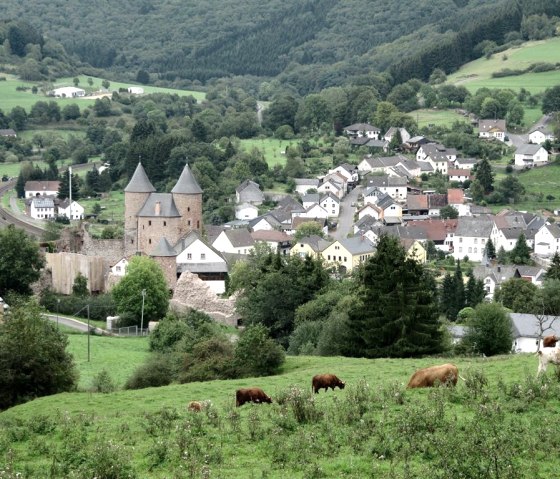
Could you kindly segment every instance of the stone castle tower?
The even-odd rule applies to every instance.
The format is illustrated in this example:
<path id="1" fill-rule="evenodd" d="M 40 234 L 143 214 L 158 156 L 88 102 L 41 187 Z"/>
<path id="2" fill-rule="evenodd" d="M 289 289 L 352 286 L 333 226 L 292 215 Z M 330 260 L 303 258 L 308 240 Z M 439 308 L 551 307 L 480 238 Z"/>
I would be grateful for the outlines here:
<path id="1" fill-rule="evenodd" d="M 186 164 L 176 184 L 170 193 L 157 193 L 147 176 L 143 166 L 139 163 L 130 181 L 125 189 L 125 227 L 124 236 L 126 257 L 138 253 L 150 255 L 164 237 L 171 246 L 175 245 L 178 240 L 193 230 L 202 230 L 202 190 Z"/>

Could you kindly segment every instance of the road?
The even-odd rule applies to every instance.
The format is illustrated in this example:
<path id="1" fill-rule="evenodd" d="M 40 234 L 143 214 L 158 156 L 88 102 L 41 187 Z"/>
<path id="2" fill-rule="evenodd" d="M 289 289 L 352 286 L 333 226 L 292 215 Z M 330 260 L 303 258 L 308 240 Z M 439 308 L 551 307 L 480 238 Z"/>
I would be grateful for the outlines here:
<path id="1" fill-rule="evenodd" d="M 529 143 L 528 134 L 514 134 L 508 132 L 509 144 L 517 148 L 523 144 Z M 546 125 L 550 119 L 548 115 L 543 115 L 530 129 L 531 131 L 539 127 L 542 127 Z"/>
<path id="2" fill-rule="evenodd" d="M 87 323 L 71 318 L 59 315 L 47 314 L 44 316 L 51 321 L 64 326 L 77 330 L 81 332 L 87 333 L 88 329 Z M 97 334 L 101 334 L 110 335 L 107 331 L 94 327 L 90 326 L 90 329 Z"/>
<path id="3" fill-rule="evenodd" d="M 356 208 L 351 204 L 357 202 L 358 197 L 361 193 L 363 188 L 362 186 L 357 186 L 343 198 L 340 204 L 340 212 L 338 220 L 338 226 L 336 230 L 330 234 L 332 237 L 338 240 L 346 238 L 352 232 L 352 228 L 354 221 L 354 215 Z"/>

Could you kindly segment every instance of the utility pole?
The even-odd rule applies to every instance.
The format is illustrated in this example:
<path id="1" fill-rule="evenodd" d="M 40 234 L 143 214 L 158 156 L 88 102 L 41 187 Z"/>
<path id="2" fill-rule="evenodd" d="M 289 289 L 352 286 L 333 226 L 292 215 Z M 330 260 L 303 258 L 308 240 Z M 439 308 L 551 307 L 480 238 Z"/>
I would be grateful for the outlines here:
<path id="1" fill-rule="evenodd" d="M 57 321 L 56 319 L 57 326 L 57 330 L 59 327 L 59 312 L 60 298 L 57 298 Z"/>
<path id="2" fill-rule="evenodd" d="M 90 335 L 91 337 L 90 330 L 90 307 L 88 303 L 87 308 L 87 323 L 88 327 L 87 336 L 88 336 L 87 347 L 88 354 L 87 355 L 88 358 L 87 361 L 90 362 Z"/>
<path id="3" fill-rule="evenodd" d="M 141 335 L 143 335 L 143 327 L 144 311 L 145 297 L 146 293 L 146 289 L 143 289 L 142 292 L 142 300 L 141 319 Z"/>
<path id="4" fill-rule="evenodd" d="M 72 218 L 72 168 L 70 165 L 68 169 L 69 177 L 69 215 L 70 215 L 69 219 L 71 222 Z"/>

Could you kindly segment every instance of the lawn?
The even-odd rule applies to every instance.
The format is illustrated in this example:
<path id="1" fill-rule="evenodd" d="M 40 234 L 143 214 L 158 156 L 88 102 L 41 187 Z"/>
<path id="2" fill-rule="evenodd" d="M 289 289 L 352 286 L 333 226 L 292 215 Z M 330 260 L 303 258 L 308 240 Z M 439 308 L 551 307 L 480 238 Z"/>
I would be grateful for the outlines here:
<path id="1" fill-rule="evenodd" d="M 0 81 L 0 102 L 1 108 L 5 113 L 10 112 L 13 107 L 20 106 L 29 112 L 34 104 L 38 101 L 56 101 L 62 109 L 65 105 L 72 104 L 77 104 L 81 107 L 94 104 L 96 98 L 60 98 L 48 97 L 41 93 L 33 94 L 30 89 L 34 86 L 40 87 L 40 83 L 19 80 L 16 76 L 0 72 L 0 77 L 5 77 L 6 81 Z M 205 97 L 205 93 L 192 91 L 163 88 L 152 86 L 143 86 L 145 93 L 174 93 L 182 96 L 193 95 L 198 101 L 202 101 Z M 98 91 L 101 87 L 102 79 L 93 77 L 93 87 L 88 85 L 86 76 L 79 76 L 79 82 L 78 87 L 90 92 Z M 73 78 L 60 78 L 53 84 L 53 88 L 68 86 L 73 86 Z M 110 82 L 110 91 L 126 88 L 133 85 L 128 83 Z M 17 90 L 17 87 L 25 87 L 29 89 L 25 90 Z"/>
<path id="2" fill-rule="evenodd" d="M 534 41 L 525 43 L 519 47 L 509 49 L 503 52 L 494 54 L 490 59 L 482 58 L 473 61 L 463 66 L 456 72 L 448 76 L 448 83 L 465 86 L 469 91 L 474 92 L 482 87 L 493 88 L 510 88 L 517 91 L 524 88 L 534 94 L 542 92 L 547 88 L 560 84 L 560 70 L 538 73 L 529 73 L 517 76 L 511 76 L 499 78 L 492 78 L 492 73 L 508 68 L 513 70 L 526 68 L 532 64 L 540 62 L 556 63 L 560 62 L 560 38 L 557 37 L 541 41 Z"/>
<path id="3" fill-rule="evenodd" d="M 529 200 L 514 204 L 517 210 L 536 212 L 542 210 L 548 210 L 557 209 L 560 199 L 560 165 L 556 164 L 552 164 L 547 166 L 528 170 L 519 173 L 518 178 L 525 188 Z M 549 196 L 555 199 L 546 199 Z"/>
<path id="4" fill-rule="evenodd" d="M 454 122 L 459 121 L 467 123 L 469 121 L 467 117 L 464 116 L 452 109 L 448 110 L 432 109 L 419 109 L 409 113 L 409 115 L 415 119 L 419 128 L 433 125 L 450 127 Z"/>
<path id="5" fill-rule="evenodd" d="M 332 357 L 288 357 L 282 375 L 261 378 L 212 381 L 112 393 L 68 393 L 42 398 L 0 413 L 0 440 L 5 468 L 32 478 L 62 477 L 243 478 L 481 477 L 554 478 L 560 461 L 551 451 L 558 447 L 542 440 L 543 434 L 551 438 L 560 425 L 560 385 L 551 370 L 545 383 L 534 380 L 538 361 L 533 354 L 481 358 L 368 359 Z M 404 386 L 416 368 L 449 361 L 456 363 L 463 378 L 454 390 L 443 388 L 428 390 L 404 390 Z M 134 354 L 142 353 L 141 340 L 120 356 L 100 347 L 107 338 L 92 337 L 92 364 L 102 359 L 113 375 L 136 360 Z M 238 387 L 261 386 L 275 401 L 272 405 L 248 405 L 234 408 L 234 392 Z M 310 395 L 311 376 L 323 372 L 334 372 L 347 383 L 345 389 Z M 185 407 L 190 400 L 210 400 L 213 405 L 204 413 L 189 413 Z M 515 475 L 476 474 L 474 470 L 487 470 L 490 466 L 519 472 Z M 82 353 L 81 366 L 83 370 L 85 343 L 75 344 Z"/>
<path id="6" fill-rule="evenodd" d="M 282 140 L 271 138 L 259 138 L 257 139 L 249 139 L 241 140 L 241 145 L 244 150 L 249 151 L 255 148 L 261 151 L 270 169 L 276 165 L 284 166 L 286 162 L 285 150 L 287 146 L 299 144 L 299 140 Z"/>

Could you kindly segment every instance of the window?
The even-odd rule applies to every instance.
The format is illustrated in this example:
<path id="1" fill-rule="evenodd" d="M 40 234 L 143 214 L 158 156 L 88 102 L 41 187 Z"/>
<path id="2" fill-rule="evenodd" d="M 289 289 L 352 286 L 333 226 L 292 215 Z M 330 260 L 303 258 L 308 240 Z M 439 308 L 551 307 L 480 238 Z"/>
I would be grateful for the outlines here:
<path id="1" fill-rule="evenodd" d="M 462 243 L 463 238 L 461 237 L 459 237 L 459 243 Z"/>
<path id="2" fill-rule="evenodd" d="M 192 260 L 192 255 L 191 253 L 187 253 L 187 260 Z"/>
<path id="3" fill-rule="evenodd" d="M 330 261 L 331 260 L 331 256 L 329 254 L 328 256 L 328 260 Z"/>
<path id="4" fill-rule="evenodd" d="M 472 253 L 472 247 L 468 247 L 468 253 Z"/>
<path id="5" fill-rule="evenodd" d="M 190 207 L 188 207 L 187 210 L 187 212 L 190 212 Z"/>
<path id="6" fill-rule="evenodd" d="M 205 257 L 205 253 L 201 253 L 201 260 L 205 260 L 206 258 Z"/>
<path id="7" fill-rule="evenodd" d="M 149 220 L 148 223 L 149 226 L 153 225 L 152 224 L 151 220 Z"/>
<path id="8" fill-rule="evenodd" d="M 188 227 L 189 226 L 191 225 L 191 221 L 189 219 L 187 222 Z"/>
<path id="9" fill-rule="evenodd" d="M 163 224 L 163 226 L 166 226 L 166 221 L 164 221 Z"/>
<path id="10" fill-rule="evenodd" d="M 462 253 L 462 247 L 459 247 L 459 253 Z"/>
<path id="11" fill-rule="evenodd" d="M 151 244 L 152 242 L 151 238 L 150 240 L 149 238 L 148 243 Z"/>

